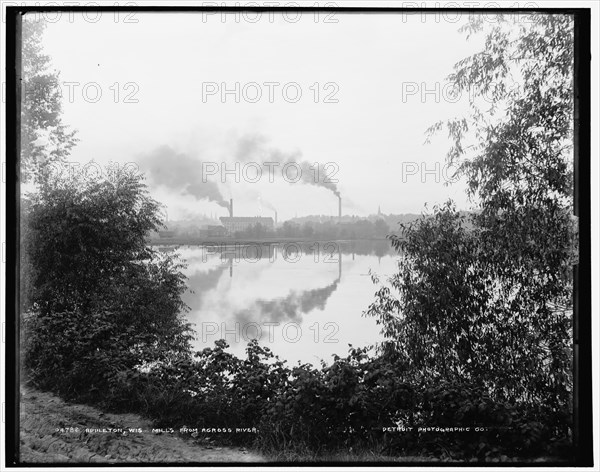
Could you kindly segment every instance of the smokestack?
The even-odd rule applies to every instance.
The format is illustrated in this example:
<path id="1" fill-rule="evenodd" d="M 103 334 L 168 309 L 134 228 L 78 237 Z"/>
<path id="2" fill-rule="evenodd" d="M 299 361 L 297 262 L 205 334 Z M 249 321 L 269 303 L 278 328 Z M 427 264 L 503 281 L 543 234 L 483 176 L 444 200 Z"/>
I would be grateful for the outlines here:
<path id="1" fill-rule="evenodd" d="M 274 210 L 274 221 L 276 227 L 277 224 L 277 212 L 278 211 Z"/>
<path id="2" fill-rule="evenodd" d="M 340 221 L 342 217 L 342 202 L 341 195 L 338 195 L 339 202 L 338 217 Z"/>
<path id="3" fill-rule="evenodd" d="M 229 208 L 230 217 L 233 217 L 233 199 L 230 199 L 230 203 Z"/>

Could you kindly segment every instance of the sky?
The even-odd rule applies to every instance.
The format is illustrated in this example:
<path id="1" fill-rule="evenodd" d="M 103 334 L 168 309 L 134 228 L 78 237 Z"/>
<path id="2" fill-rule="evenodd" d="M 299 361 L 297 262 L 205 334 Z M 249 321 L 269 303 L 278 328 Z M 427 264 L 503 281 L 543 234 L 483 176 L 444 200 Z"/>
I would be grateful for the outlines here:
<path id="1" fill-rule="evenodd" d="M 275 208 L 280 220 L 313 214 L 337 214 L 338 201 L 335 192 L 341 193 L 344 214 L 369 215 L 381 208 L 382 213 L 419 213 L 434 204 L 453 198 L 461 210 L 469 207 L 462 181 L 446 185 L 453 169 L 445 167 L 445 155 L 451 144 L 444 133 L 425 145 L 425 130 L 437 121 L 467 114 L 469 97 L 452 98 L 446 87 L 446 78 L 456 62 L 482 49 L 482 38 L 466 36 L 457 29 L 468 20 L 429 15 L 336 13 L 334 17 L 305 13 L 299 17 L 265 12 L 259 17 L 229 14 L 177 13 L 136 13 L 131 17 L 106 12 L 99 17 L 63 13 L 59 18 L 48 18 L 43 47 L 60 73 L 63 95 L 63 122 L 78 130 L 79 141 L 70 159 L 83 165 L 89 162 L 127 164 L 145 172 L 152 196 L 167 205 L 170 219 L 192 218 L 203 214 L 227 216 L 224 202 L 234 198 L 236 216 L 270 216 Z M 319 170 L 319 182 L 328 175 L 331 185 L 315 185 L 313 176 L 296 181 L 298 168 L 306 173 Z"/>

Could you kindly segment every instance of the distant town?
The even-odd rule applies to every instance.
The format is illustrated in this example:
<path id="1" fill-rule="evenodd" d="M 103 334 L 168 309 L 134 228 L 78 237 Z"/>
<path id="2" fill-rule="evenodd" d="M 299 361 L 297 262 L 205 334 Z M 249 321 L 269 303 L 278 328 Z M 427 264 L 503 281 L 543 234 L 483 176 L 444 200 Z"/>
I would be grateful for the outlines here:
<path id="1" fill-rule="evenodd" d="M 312 240 L 385 239 L 388 235 L 396 233 L 400 230 L 399 224 L 415 221 L 420 215 L 416 214 L 384 214 L 379 207 L 377 212 L 365 217 L 354 215 L 311 215 L 293 218 L 282 222 L 278 221 L 277 212 L 273 210 L 273 216 L 235 216 L 233 212 L 233 200 L 229 207 L 229 216 L 218 217 L 214 214 L 203 214 L 195 218 L 169 221 L 167 217 L 164 222 L 165 229 L 151 234 L 149 240 L 164 243 L 176 243 L 184 241 L 188 242 L 227 239 L 293 239 Z"/>

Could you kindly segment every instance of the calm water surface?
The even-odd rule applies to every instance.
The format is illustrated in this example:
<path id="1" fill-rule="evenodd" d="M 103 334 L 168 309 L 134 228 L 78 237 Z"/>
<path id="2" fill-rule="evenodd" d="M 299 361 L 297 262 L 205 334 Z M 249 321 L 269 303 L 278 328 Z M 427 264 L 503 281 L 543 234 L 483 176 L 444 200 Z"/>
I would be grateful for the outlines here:
<path id="1" fill-rule="evenodd" d="M 345 356 L 349 345 L 362 346 L 376 342 L 381 339 L 375 320 L 362 315 L 374 298 L 375 287 L 369 275 L 370 269 L 381 276 L 390 275 L 395 271 L 397 257 L 388 241 L 353 241 L 349 242 L 327 242 L 238 245 L 179 246 L 178 251 L 189 265 L 185 271 L 190 289 L 183 297 L 192 310 L 186 315 L 196 330 L 195 350 L 214 345 L 215 340 L 223 338 L 230 344 L 230 351 L 243 358 L 247 342 L 254 337 L 290 364 L 309 362 L 317 365 L 320 359 L 330 362 L 334 353 Z"/>

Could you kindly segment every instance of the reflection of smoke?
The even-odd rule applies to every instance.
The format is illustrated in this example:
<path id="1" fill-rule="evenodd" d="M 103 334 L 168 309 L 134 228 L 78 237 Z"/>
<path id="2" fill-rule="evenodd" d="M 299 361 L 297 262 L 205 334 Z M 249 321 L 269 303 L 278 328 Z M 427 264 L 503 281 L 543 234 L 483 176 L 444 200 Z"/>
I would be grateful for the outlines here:
<path id="1" fill-rule="evenodd" d="M 314 309 L 318 308 L 323 310 L 329 297 L 336 291 L 339 283 L 339 277 L 331 284 L 323 288 L 309 290 L 301 292 L 292 292 L 285 297 L 271 300 L 259 299 L 255 301 L 252 307 L 237 312 L 234 316 L 237 322 L 241 324 L 262 321 L 276 322 L 281 321 L 296 321 L 300 319 L 302 315 L 308 313 Z"/>
<path id="2" fill-rule="evenodd" d="M 228 203 L 223 197 L 216 183 L 208 181 L 203 183 L 200 162 L 183 153 L 178 153 L 168 146 L 161 146 L 148 154 L 141 156 L 141 167 L 149 172 L 151 180 L 156 184 L 164 186 L 171 190 L 194 196 L 197 200 L 206 199 L 215 202 L 221 206 L 227 207 Z"/>
<path id="3" fill-rule="evenodd" d="M 202 306 L 203 296 L 210 290 L 217 287 L 220 278 L 227 267 L 225 264 L 211 269 L 207 272 L 197 272 L 193 275 L 188 277 L 187 283 L 193 293 L 189 294 L 186 294 L 186 302 L 192 310 L 198 309 Z"/>
<path id="4" fill-rule="evenodd" d="M 301 171 L 300 178 L 300 182 L 325 188 L 333 192 L 336 196 L 340 196 L 336 183 L 327 181 L 328 175 L 323 163 L 318 163 L 318 172 L 314 165 L 315 164 L 301 159 L 302 152 L 285 153 L 277 149 L 266 148 L 267 139 L 261 135 L 243 136 L 238 140 L 235 155 L 236 159 L 240 161 L 249 161 L 252 159 L 262 159 L 263 162 L 277 162 L 285 166 L 288 164 Z M 289 179 L 297 179 L 293 169 L 289 173 Z"/>

